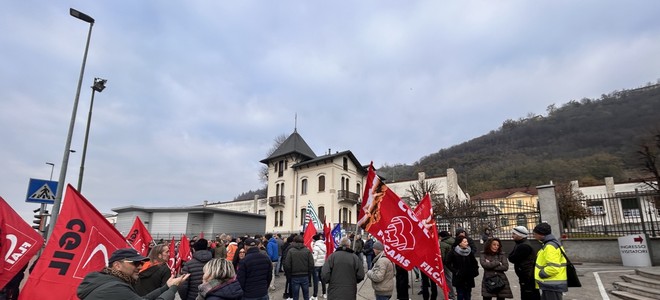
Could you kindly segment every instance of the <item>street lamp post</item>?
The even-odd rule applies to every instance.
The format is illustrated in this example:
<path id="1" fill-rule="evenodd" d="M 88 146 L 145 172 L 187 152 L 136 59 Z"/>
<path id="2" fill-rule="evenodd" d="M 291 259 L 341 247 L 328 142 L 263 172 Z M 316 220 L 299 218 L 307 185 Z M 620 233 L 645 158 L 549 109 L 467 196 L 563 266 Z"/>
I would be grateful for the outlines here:
<path id="1" fill-rule="evenodd" d="M 52 181 L 54 167 L 54 163 L 50 162 L 46 162 L 46 164 L 51 166 L 50 180 Z"/>
<path id="2" fill-rule="evenodd" d="M 50 225 L 48 230 L 46 239 L 50 238 L 56 223 L 61 205 L 63 192 L 65 188 L 65 183 L 71 143 L 79 99 L 86 62 L 91 36 L 92 30 L 95 20 L 91 17 L 83 13 L 72 8 L 70 8 L 70 15 L 89 24 L 89 28 L 86 43 L 83 59 L 78 82 L 69 128 L 64 150 L 63 158 L 59 176 L 58 185 L 50 220 Z"/>
<path id="3" fill-rule="evenodd" d="M 106 79 L 94 78 L 94 83 L 92 87 L 91 85 L 92 91 L 91 100 L 90 105 L 84 141 L 81 164 L 78 181 L 78 191 L 82 193 L 82 185 L 87 148 L 90 127 L 92 115 L 92 112 L 94 101 L 95 92 L 102 92 L 105 88 Z"/>

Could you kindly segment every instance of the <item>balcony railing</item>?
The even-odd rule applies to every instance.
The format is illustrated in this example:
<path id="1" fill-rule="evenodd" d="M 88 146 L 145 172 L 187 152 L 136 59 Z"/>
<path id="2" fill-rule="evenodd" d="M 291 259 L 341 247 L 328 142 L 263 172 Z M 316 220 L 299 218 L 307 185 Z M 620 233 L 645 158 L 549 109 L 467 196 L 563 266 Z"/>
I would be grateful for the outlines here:
<path id="1" fill-rule="evenodd" d="M 273 196 L 268 198 L 268 204 L 273 207 L 278 206 L 284 206 L 285 204 L 285 196 Z"/>
<path id="2" fill-rule="evenodd" d="M 344 190 L 339 190 L 338 193 L 338 202 L 344 202 L 350 204 L 357 204 L 359 200 L 359 194 L 351 192 Z"/>

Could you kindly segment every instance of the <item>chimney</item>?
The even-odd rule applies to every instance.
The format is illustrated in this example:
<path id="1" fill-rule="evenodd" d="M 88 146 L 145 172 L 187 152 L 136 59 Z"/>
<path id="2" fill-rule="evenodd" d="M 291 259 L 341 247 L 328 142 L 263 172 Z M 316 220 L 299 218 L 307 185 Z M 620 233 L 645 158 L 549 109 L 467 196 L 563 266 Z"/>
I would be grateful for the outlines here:
<path id="1" fill-rule="evenodd" d="M 606 193 L 610 195 L 612 195 L 616 193 L 613 177 L 606 177 L 605 180 Z"/>
<path id="2" fill-rule="evenodd" d="M 208 200 L 204 200 L 203 203 L 203 207 L 207 207 L 208 204 Z"/>

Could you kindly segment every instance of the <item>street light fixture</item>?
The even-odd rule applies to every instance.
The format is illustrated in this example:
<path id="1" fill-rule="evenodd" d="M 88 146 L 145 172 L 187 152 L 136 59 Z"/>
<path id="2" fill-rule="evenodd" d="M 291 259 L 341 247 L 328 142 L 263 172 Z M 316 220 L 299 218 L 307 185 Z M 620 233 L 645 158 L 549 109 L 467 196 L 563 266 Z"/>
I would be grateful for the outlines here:
<path id="1" fill-rule="evenodd" d="M 76 115 L 86 62 L 91 36 L 92 30 L 95 20 L 88 15 L 74 9 L 70 7 L 70 15 L 89 24 L 89 28 L 86 43 L 83 59 L 78 82 L 77 89 L 74 101 L 71 118 L 64 150 L 63 158 L 58 182 L 58 186 L 50 220 L 50 225 L 47 234 L 46 239 L 50 238 L 56 223 L 61 205 L 63 192 L 65 188 L 65 183 L 68 164 L 72 137 L 74 128 Z"/>
<path id="2" fill-rule="evenodd" d="M 51 162 L 46 162 L 46 164 L 51 166 L 50 180 L 52 181 L 52 179 L 54 167 L 55 164 Z"/>
<path id="3" fill-rule="evenodd" d="M 82 193 L 82 185 L 87 148 L 90 127 L 92 115 L 92 112 L 94 101 L 95 92 L 102 92 L 105 88 L 106 79 L 94 78 L 94 83 L 92 87 L 91 85 L 92 91 L 90 106 L 88 116 L 85 136 L 84 141 L 80 170 L 78 180 L 78 191 Z"/>

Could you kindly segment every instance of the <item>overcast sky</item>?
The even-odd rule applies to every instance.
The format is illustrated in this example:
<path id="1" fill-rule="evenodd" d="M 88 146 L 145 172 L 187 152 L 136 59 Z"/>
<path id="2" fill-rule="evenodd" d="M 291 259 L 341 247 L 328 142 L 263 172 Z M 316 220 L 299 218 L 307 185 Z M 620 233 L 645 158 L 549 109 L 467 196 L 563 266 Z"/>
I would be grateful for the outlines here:
<path id="1" fill-rule="evenodd" d="M 89 25 L 68 15 L 71 6 L 95 18 L 71 149 L 78 151 L 71 155 L 66 182 L 77 185 L 93 77 L 107 78 L 107 90 L 96 94 L 85 168 L 83 193 L 102 213 L 110 213 L 112 208 L 134 205 L 149 207 L 183 206 L 230 200 L 240 193 L 261 188 L 258 172 L 277 135 L 289 135 L 296 128 L 317 155 L 350 149 L 362 164 L 411 164 L 426 155 L 488 133 L 507 119 L 518 119 L 530 113 L 544 114 L 547 106 L 619 90 L 639 87 L 660 79 L 660 1 L 177 1 L 4 1 L 0 15 L 0 195 L 27 220 L 38 205 L 25 202 L 29 178 L 49 179 L 51 168 L 46 162 L 55 162 L 53 180 L 58 180 Z"/>

